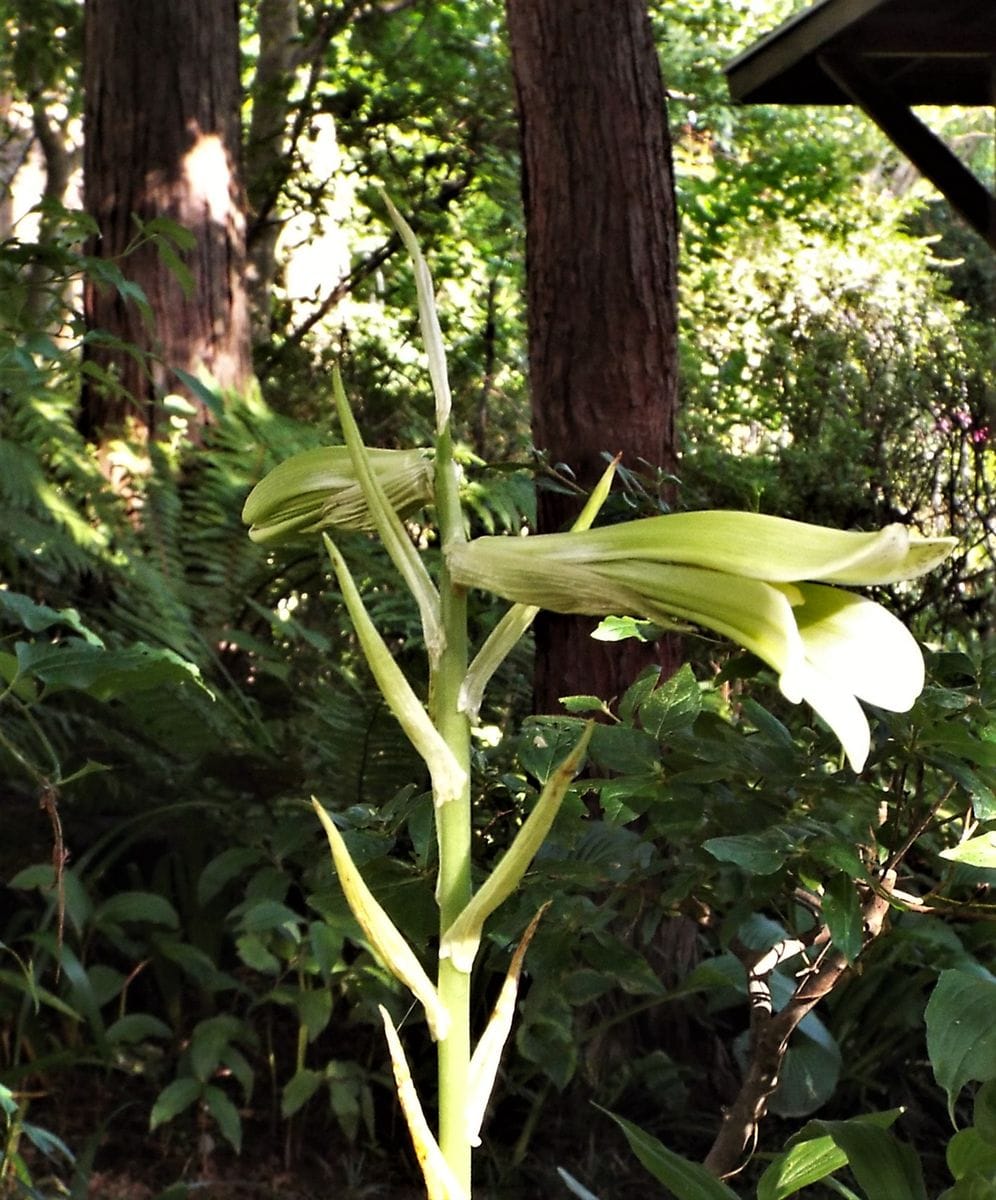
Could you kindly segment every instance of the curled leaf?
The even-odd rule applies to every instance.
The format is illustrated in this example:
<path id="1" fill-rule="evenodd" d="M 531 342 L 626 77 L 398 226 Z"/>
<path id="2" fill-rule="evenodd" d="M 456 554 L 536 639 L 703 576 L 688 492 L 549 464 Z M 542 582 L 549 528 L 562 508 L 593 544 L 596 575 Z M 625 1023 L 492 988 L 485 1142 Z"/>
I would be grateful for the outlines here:
<path id="1" fill-rule="evenodd" d="M 510 1033 L 514 1015 L 518 984 L 526 952 L 541 919 L 550 902 L 546 902 L 538 911 L 525 931 L 513 956 L 507 973 L 487 1026 L 478 1042 L 471 1059 L 466 1107 L 467 1134 L 471 1145 L 480 1146 L 480 1131 L 499 1067 L 502 1053 Z"/>
<path id="2" fill-rule="evenodd" d="M 427 1189 L 428 1200 L 470 1200 L 446 1161 L 425 1117 L 399 1037 L 389 1014 L 383 1006 L 379 1006 L 390 1053 L 397 1092 Z"/>
<path id="3" fill-rule="evenodd" d="M 449 1028 L 450 1017 L 435 988 L 407 941 L 370 891 L 356 866 L 340 833 L 324 808 L 313 796 L 312 803 L 325 831 L 338 877 L 351 911 L 375 951 L 395 976 L 405 984 L 424 1008 L 431 1033 L 436 1040 L 445 1039 Z"/>
<path id="4" fill-rule="evenodd" d="M 439 949 L 440 958 L 449 957 L 458 970 L 468 974 L 472 968 L 486 919 L 514 892 L 547 835 L 568 788 L 579 768 L 594 730 L 594 724 L 589 722 L 577 743 L 565 759 L 551 772 L 536 804 L 509 847 L 488 878 L 443 935 Z"/>
<path id="5" fill-rule="evenodd" d="M 461 794 L 466 781 L 466 774 L 447 743 L 432 722 L 369 616 L 343 557 L 328 535 L 323 535 L 327 551 L 335 571 L 344 602 L 372 673 L 389 707 L 411 743 L 426 763 L 432 778 L 434 797 L 437 806 Z"/>

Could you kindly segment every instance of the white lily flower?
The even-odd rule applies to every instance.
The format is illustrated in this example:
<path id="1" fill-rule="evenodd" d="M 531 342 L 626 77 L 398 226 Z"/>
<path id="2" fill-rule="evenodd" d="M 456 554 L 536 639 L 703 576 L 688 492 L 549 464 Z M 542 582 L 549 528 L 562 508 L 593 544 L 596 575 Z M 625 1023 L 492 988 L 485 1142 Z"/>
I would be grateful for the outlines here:
<path id="1" fill-rule="evenodd" d="M 521 538 L 484 537 L 448 550 L 448 563 L 454 583 L 485 588 L 508 599 L 566 613 L 639 616 L 666 625 L 677 619 L 697 624 L 737 641 L 777 670 L 782 693 L 793 702 L 807 701 L 837 735 L 854 770 L 861 770 L 869 753 L 870 731 L 859 700 L 895 711 L 908 711 L 924 685 L 922 652 L 906 628 L 880 605 L 826 583 L 881 584 L 912 578 L 933 568 L 953 550 L 954 539 L 919 539 L 897 524 L 875 533 L 844 532 L 757 514 L 725 512 L 702 512 L 656 517 L 590 531 Z"/>

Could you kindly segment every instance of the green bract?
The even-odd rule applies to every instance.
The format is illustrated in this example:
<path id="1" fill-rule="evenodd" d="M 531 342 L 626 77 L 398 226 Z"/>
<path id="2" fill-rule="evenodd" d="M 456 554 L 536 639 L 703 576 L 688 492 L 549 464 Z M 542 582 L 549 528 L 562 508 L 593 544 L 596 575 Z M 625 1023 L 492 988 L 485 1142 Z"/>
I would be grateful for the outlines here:
<path id="1" fill-rule="evenodd" d="M 565 613 L 637 615 L 665 625 L 677 618 L 709 628 L 743 645 L 778 671 L 781 690 L 793 703 L 806 699 L 837 735 L 853 768 L 860 771 L 867 757 L 871 735 L 858 699 L 895 711 L 907 711 L 923 687 L 923 659 L 917 643 L 901 623 L 878 604 L 824 583 L 883 584 L 912 578 L 933 568 L 952 551 L 953 539 L 918 539 L 896 524 L 875 533 L 843 532 L 762 515 L 718 511 L 661 516 L 586 532 L 519 538 L 488 537 L 450 548 L 446 557 L 455 583 L 483 588 L 515 601 Z"/>
<path id="2" fill-rule="evenodd" d="M 330 527 L 366 531 L 375 530 L 375 524 L 356 474 L 348 447 L 343 445 L 318 448 L 297 454 L 274 468 L 250 493 L 243 510 L 243 521 L 251 526 L 248 536 L 256 542 L 275 542 L 296 535 L 311 534 Z M 367 454 L 371 467 L 395 511 L 403 515 L 431 501 L 433 493 L 433 467 L 431 455 L 425 449 L 367 449 Z"/>

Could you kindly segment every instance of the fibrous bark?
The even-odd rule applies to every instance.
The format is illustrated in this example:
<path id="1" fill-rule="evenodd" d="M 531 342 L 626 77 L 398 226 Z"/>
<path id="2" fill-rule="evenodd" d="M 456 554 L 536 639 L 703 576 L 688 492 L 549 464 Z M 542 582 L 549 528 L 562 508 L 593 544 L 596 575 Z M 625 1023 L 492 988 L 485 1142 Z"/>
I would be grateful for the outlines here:
<path id="1" fill-rule="evenodd" d="M 245 278 L 245 210 L 240 169 L 240 103 L 238 11 L 234 0 L 87 0 L 85 18 L 85 205 L 100 227 L 93 252 L 118 262 L 123 272 L 144 290 L 154 318 L 150 329 L 139 308 L 114 289 L 88 282 L 84 296 L 88 330 L 104 331 L 140 349 L 140 357 L 91 343 L 89 357 L 119 380 L 121 392 L 90 382 L 85 389 L 80 423 L 86 433 L 102 439 L 133 424 L 141 431 L 155 432 L 157 402 L 167 393 L 187 391 L 173 368 L 195 375 L 205 370 L 222 389 L 242 389 L 251 373 Z M 142 221 L 165 216 L 194 234 L 195 246 L 186 259 L 194 284 L 188 295 L 152 244 L 120 259 L 138 231 L 134 216 Z M 194 426 L 207 416 L 200 404 Z"/>
<path id="2" fill-rule="evenodd" d="M 675 461 L 674 425 L 677 389 L 676 298 L 676 220 L 665 96 L 645 0 L 507 0 L 507 14 L 519 106 L 527 253 L 529 364 L 535 445 L 555 464 L 566 463 L 583 487 L 591 487 L 605 468 L 605 455 L 622 452 L 624 465 L 639 470 L 640 461 L 672 471 Z M 637 643 L 605 644 L 589 639 L 594 622 L 550 615 L 537 623 L 536 703 L 539 711 L 555 711 L 558 697 L 573 692 L 617 696 L 648 659 L 648 648 Z M 543 491 L 539 505 L 539 530 L 554 531 L 568 523 L 579 507 L 572 497 Z"/>

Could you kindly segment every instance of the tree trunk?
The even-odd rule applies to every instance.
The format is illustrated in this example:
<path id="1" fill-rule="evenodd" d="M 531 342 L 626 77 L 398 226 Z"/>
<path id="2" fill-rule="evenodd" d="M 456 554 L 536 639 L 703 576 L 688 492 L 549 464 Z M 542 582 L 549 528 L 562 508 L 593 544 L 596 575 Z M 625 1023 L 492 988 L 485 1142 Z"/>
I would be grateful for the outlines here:
<path id="1" fill-rule="evenodd" d="M 252 88 L 252 113 L 246 141 L 246 182 L 253 229 L 249 238 L 250 287 L 253 298 L 252 311 L 258 326 L 257 336 L 268 337 L 271 330 L 271 294 L 277 272 L 276 251 L 282 224 L 277 202 L 294 160 L 288 161 L 286 138 L 298 36 L 298 0 L 260 0 L 257 19 L 259 53 Z"/>
<path id="2" fill-rule="evenodd" d="M 207 372 L 222 389 L 242 389 L 252 376 L 245 283 L 245 212 L 240 170 L 240 100 L 238 7 L 233 0 L 85 0 L 85 205 L 100 227 L 94 253 L 114 262 L 145 292 L 154 317 L 149 329 L 139 308 L 112 289 L 87 281 L 84 302 L 88 330 L 106 332 L 144 352 L 139 358 L 91 341 L 87 348 L 90 361 L 118 379 L 120 391 L 89 378 L 84 391 L 81 424 L 87 434 L 103 440 L 129 428 L 147 436 L 155 433 L 157 403 L 170 391 L 190 395 L 174 371 Z M 194 284 L 188 296 L 153 244 L 120 258 L 138 231 L 133 216 L 143 221 L 165 216 L 194 234 L 195 246 L 185 257 Z M 208 415 L 192 396 L 199 412 L 191 420 L 194 431 Z"/>
<path id="3" fill-rule="evenodd" d="M 674 426 L 677 388 L 676 297 L 676 217 L 665 97 L 645 0 L 505 0 L 518 96 L 527 240 L 529 359 L 535 445 L 555 463 L 566 463 L 583 486 L 590 487 L 606 467 L 604 453 L 623 452 L 623 464 L 638 469 L 640 459 L 671 472 L 675 464 Z M 617 697 L 655 652 L 669 658 L 666 644 L 602 643 L 589 638 L 595 621 L 550 616 L 537 623 L 536 701 L 538 711 L 556 711 L 558 697 L 578 692 Z M 545 491 L 538 502 L 540 531 L 562 529 L 578 509 L 571 498 Z"/>

